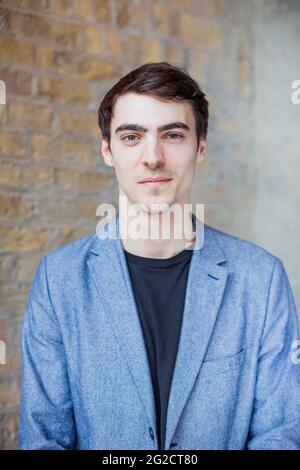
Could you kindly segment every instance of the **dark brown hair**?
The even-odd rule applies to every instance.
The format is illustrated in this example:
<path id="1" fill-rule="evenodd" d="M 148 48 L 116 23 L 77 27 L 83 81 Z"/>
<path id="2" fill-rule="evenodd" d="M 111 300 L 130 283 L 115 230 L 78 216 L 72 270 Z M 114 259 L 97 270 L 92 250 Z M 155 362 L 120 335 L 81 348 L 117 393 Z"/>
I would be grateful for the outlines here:
<path id="1" fill-rule="evenodd" d="M 203 92 L 195 80 L 191 78 L 185 68 L 172 65 L 166 62 L 160 62 L 158 63 L 147 63 L 133 70 L 121 78 L 105 95 L 100 105 L 98 112 L 98 123 L 103 137 L 110 145 L 110 127 L 114 106 L 119 96 L 129 92 L 150 95 L 166 101 L 170 100 L 177 101 L 188 100 L 192 106 L 196 123 L 197 146 L 198 148 L 200 138 L 206 139 L 207 134 L 209 113 L 208 108 L 209 104 Z"/>

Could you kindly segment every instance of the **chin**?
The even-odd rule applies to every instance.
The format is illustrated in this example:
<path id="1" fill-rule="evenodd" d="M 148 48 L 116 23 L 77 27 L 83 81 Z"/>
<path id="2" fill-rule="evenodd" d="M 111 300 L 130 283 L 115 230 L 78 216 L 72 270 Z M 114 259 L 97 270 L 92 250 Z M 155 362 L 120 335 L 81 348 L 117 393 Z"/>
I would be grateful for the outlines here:
<path id="1" fill-rule="evenodd" d="M 147 213 L 152 214 L 161 214 L 166 213 L 171 209 L 172 203 L 173 202 L 165 201 L 153 201 L 149 202 L 149 201 L 146 203 L 144 203 L 146 207 Z"/>
<path id="2" fill-rule="evenodd" d="M 137 205 L 137 213 L 139 212 L 138 208 L 139 204 L 141 206 L 140 211 L 149 214 L 160 214 L 168 212 L 173 204 L 177 201 L 171 200 L 171 201 L 167 199 L 154 197 L 149 197 L 145 200 L 132 197 L 128 196 L 128 198 L 131 202 L 129 203 L 133 205 L 133 206 Z"/>

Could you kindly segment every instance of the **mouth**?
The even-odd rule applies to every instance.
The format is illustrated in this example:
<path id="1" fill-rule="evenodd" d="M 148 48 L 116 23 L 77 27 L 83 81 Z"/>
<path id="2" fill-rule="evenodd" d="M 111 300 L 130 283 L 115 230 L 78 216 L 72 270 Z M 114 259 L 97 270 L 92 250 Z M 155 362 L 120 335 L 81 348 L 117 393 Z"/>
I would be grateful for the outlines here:
<path id="1" fill-rule="evenodd" d="M 148 178 L 143 180 L 138 183 L 141 184 L 149 186 L 157 186 L 165 184 L 171 181 L 173 179 L 171 178 L 163 178 L 157 177 L 159 178 Z"/>

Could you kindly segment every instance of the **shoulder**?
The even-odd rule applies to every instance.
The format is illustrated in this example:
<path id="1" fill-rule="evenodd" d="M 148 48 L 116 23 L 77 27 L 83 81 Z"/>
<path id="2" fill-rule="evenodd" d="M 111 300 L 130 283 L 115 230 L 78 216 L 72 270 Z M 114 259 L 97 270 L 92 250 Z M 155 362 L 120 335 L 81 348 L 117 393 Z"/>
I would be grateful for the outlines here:
<path id="1" fill-rule="evenodd" d="M 273 270 L 276 261 L 281 262 L 281 261 L 274 253 L 254 242 L 247 240 L 205 224 L 204 239 L 208 240 L 212 243 L 217 243 L 223 252 L 228 262 L 232 267 L 247 268 L 254 270 Z"/>
<path id="2" fill-rule="evenodd" d="M 65 258 L 69 258 L 75 255 L 86 253 L 89 249 L 91 245 L 96 237 L 96 232 L 91 233 L 78 239 L 74 240 L 59 247 L 51 251 L 45 256 L 49 259 L 61 258 L 61 259 Z"/>
<path id="3" fill-rule="evenodd" d="M 92 232 L 92 233 L 63 245 L 51 251 L 47 254 L 42 257 L 45 261 L 46 270 L 48 274 L 54 273 L 58 278 L 60 273 L 68 274 L 67 272 L 71 273 L 74 269 L 76 270 L 82 266 L 85 262 L 91 247 L 94 242 L 95 238 L 97 237 L 96 232 Z"/>

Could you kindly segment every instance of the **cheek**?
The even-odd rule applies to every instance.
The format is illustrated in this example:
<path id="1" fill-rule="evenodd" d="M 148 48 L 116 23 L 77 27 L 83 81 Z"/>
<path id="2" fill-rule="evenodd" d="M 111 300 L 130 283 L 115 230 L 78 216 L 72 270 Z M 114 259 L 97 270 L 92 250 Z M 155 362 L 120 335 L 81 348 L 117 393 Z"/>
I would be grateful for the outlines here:
<path id="1" fill-rule="evenodd" d="M 130 177 L 130 171 L 135 168 L 138 164 L 139 163 L 140 153 L 138 153 L 138 149 L 122 147 L 120 146 L 115 146 L 114 152 L 116 165 L 118 167 L 119 171 L 119 172 L 126 173 L 124 172 L 129 172 L 128 176 Z"/>
<path id="2" fill-rule="evenodd" d="M 189 190 L 191 187 L 194 178 L 195 170 L 195 157 L 193 156 L 188 158 L 188 160 L 182 160 L 184 161 L 178 163 L 177 167 L 175 170 L 176 173 L 179 178 L 179 185 L 184 192 Z"/>
<path id="3" fill-rule="evenodd" d="M 173 168 L 181 174 L 185 174 L 187 175 L 192 172 L 194 171 L 195 163 L 195 156 L 193 155 L 189 155 L 183 151 L 179 152 L 178 151 L 176 155 L 174 154 L 173 154 L 172 158 L 168 160 L 171 162 Z"/>

